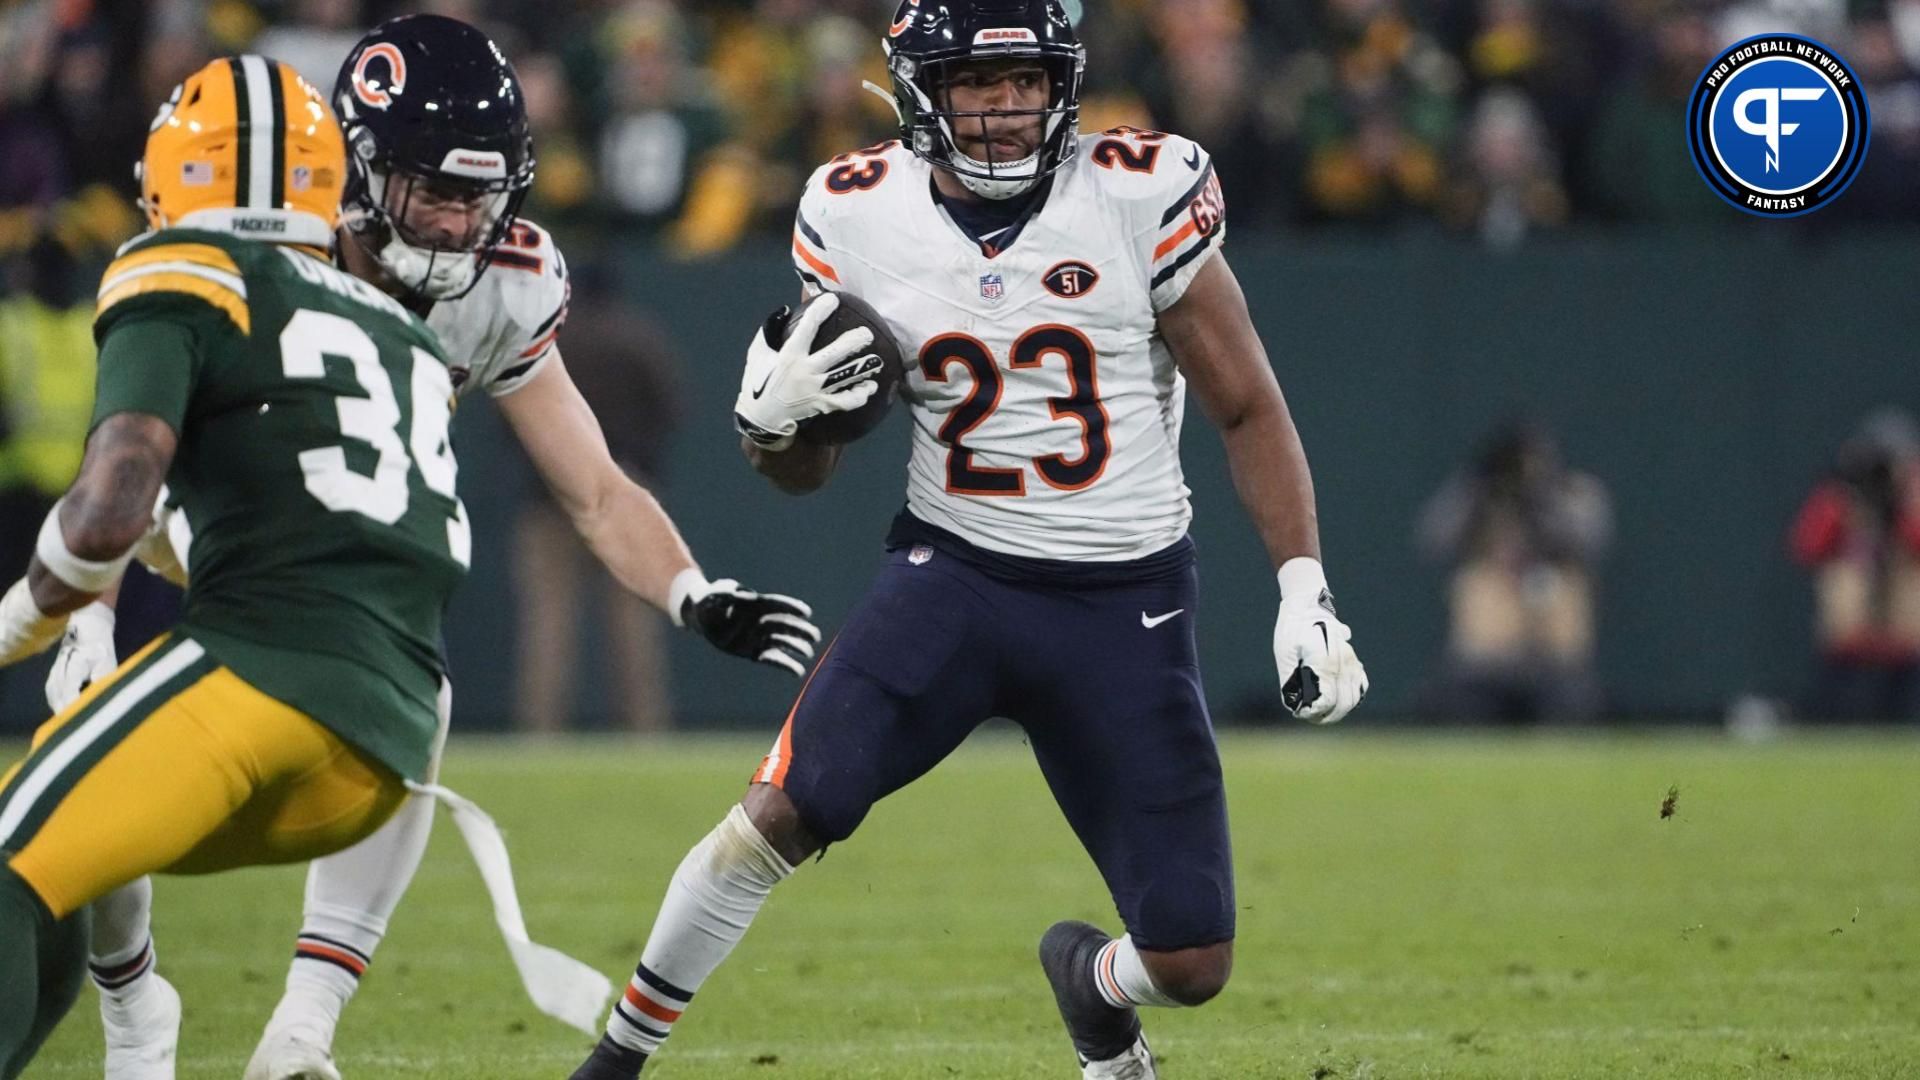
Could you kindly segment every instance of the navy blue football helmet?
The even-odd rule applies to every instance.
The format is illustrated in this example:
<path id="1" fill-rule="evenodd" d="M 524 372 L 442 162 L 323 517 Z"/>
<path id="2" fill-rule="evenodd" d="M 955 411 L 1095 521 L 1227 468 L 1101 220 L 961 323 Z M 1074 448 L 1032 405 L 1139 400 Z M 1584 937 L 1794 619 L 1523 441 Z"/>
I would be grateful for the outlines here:
<path id="1" fill-rule="evenodd" d="M 349 175 L 343 194 L 343 218 L 351 233 L 412 297 L 431 300 L 454 299 L 470 291 L 491 260 L 493 248 L 505 237 L 532 182 L 535 164 L 527 114 L 518 78 L 496 45 L 481 31 L 461 21 L 437 15 L 415 15 L 388 20 L 363 37 L 350 52 L 337 77 L 332 96 L 348 145 Z"/>
<path id="2" fill-rule="evenodd" d="M 970 190 L 989 198 L 1004 199 L 1028 190 L 1069 161 L 1077 150 L 1079 101 L 1085 53 L 1061 0 L 902 0 L 884 43 L 903 142 L 919 157 L 956 175 Z M 1050 97 L 1042 109 L 995 113 L 954 111 L 946 89 L 955 69 L 970 63 L 1005 58 L 1034 58 L 1048 71 Z M 978 125 L 983 132 L 987 116 L 1040 116 L 1042 140 L 1032 155 L 1015 161 L 982 161 L 960 152 L 954 134 L 965 125 Z"/>

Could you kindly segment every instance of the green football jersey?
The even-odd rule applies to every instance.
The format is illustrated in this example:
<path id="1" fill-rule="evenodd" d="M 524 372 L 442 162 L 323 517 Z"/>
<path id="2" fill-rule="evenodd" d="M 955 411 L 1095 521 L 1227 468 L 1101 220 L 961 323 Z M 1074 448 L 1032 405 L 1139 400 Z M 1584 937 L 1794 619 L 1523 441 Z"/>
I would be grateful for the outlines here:
<path id="1" fill-rule="evenodd" d="M 453 389 L 442 347 L 426 325 L 391 298 L 307 250 L 173 228 L 136 240 L 108 267 L 100 289 L 95 332 L 101 351 L 94 424 L 125 410 L 158 415 L 179 434 L 179 447 L 167 479 L 176 512 L 174 538 L 191 579 L 180 629 L 256 688 L 306 713 L 408 778 L 423 776 L 436 732 L 442 613 L 469 560 L 469 536 L 449 434 Z"/>

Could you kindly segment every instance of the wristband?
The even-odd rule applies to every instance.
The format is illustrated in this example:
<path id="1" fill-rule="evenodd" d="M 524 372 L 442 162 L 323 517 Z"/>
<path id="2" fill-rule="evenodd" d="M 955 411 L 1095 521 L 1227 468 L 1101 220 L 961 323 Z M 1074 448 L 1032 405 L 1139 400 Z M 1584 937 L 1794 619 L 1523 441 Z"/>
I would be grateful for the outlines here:
<path id="1" fill-rule="evenodd" d="M 131 549 L 110 560 L 99 561 L 84 559 L 72 553 L 66 544 L 59 520 L 59 508 L 65 503 L 63 498 L 50 511 L 39 533 L 35 553 L 39 560 L 54 577 L 75 590 L 96 595 L 104 591 L 120 577 L 133 554 Z"/>
<path id="2" fill-rule="evenodd" d="M 1322 592 L 1329 592 L 1322 565 L 1318 559 L 1304 556 L 1288 559 L 1278 570 L 1277 577 L 1282 603 L 1303 598 L 1309 603 L 1316 601 Z"/>
<path id="3" fill-rule="evenodd" d="M 704 593 L 710 590 L 711 585 L 697 566 L 689 566 L 678 573 L 671 582 L 669 590 L 668 613 L 676 628 L 685 628 L 682 613 L 688 599 L 695 593 Z"/>

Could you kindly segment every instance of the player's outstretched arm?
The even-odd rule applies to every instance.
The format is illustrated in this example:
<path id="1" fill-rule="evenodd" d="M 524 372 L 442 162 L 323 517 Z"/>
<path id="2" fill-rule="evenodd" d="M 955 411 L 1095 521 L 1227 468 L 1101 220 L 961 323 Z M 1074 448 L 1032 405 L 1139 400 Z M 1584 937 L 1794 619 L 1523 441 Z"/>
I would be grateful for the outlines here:
<path id="1" fill-rule="evenodd" d="M 802 674 L 821 636 L 805 603 L 788 597 L 747 591 L 731 580 L 707 581 L 674 524 L 652 493 L 628 477 L 613 460 L 598 421 L 557 354 L 526 385 L 496 401 L 542 477 L 586 544 L 623 586 L 665 611 L 676 624 L 694 629 L 721 650 Z"/>
<path id="2" fill-rule="evenodd" d="M 0 664 L 10 663 L 44 649 L 59 637 L 70 613 L 86 605 L 116 581 L 151 525 L 156 497 L 177 448 L 177 436 L 165 420 L 146 413 L 119 412 L 105 419 L 90 436 L 78 477 L 43 525 L 27 575 L 0 599 Z"/>
<path id="3" fill-rule="evenodd" d="M 1314 492 L 1305 453 L 1284 398 L 1248 312 L 1243 292 L 1222 254 L 1208 260 L 1179 300 L 1159 315 L 1159 329 L 1210 420 L 1222 431 L 1235 486 L 1276 566 L 1282 596 L 1274 644 L 1284 704 L 1297 716 L 1320 724 L 1342 719 L 1367 691 L 1366 675 L 1349 642 L 1352 632 L 1336 617 L 1321 565 Z"/>
<path id="4" fill-rule="evenodd" d="M 623 586 L 666 612 L 673 579 L 696 563 L 677 529 L 652 493 L 628 477 L 611 456 L 599 422 L 557 353 L 525 386 L 495 400 L 547 486 L 586 544 Z"/>

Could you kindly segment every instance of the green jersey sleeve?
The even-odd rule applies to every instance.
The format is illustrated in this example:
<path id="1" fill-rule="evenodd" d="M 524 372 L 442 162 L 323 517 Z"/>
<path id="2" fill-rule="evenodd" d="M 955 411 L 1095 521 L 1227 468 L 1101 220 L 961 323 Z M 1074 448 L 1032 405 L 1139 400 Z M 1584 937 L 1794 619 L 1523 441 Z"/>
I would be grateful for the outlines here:
<path id="1" fill-rule="evenodd" d="M 205 363 L 206 350 L 202 327 L 197 327 L 187 313 L 162 311 L 122 316 L 105 335 L 99 349 L 95 404 L 90 428 L 96 427 L 110 416 L 123 412 L 147 413 L 163 419 L 178 435 L 182 430 L 195 382 Z"/>

